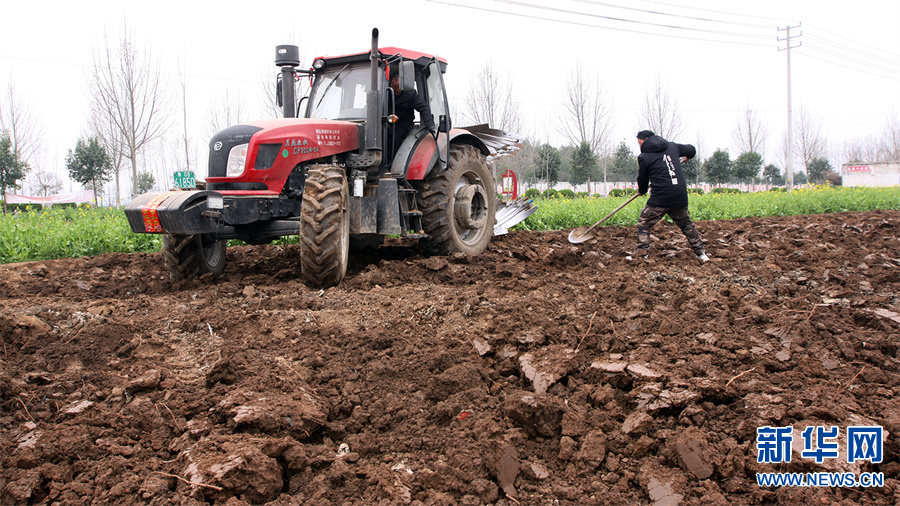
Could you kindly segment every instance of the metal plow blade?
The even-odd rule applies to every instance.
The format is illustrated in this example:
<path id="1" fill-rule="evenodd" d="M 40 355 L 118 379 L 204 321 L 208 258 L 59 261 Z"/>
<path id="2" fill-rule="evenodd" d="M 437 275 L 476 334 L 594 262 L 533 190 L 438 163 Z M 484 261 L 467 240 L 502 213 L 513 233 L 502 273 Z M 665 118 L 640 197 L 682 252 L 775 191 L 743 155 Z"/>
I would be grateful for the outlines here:
<path id="1" fill-rule="evenodd" d="M 524 141 L 524 136 L 497 129 L 491 128 L 486 124 L 482 124 L 463 128 L 479 138 L 487 146 L 491 153 L 487 158 L 488 163 L 502 157 L 511 155 L 519 150 Z"/>
<path id="2" fill-rule="evenodd" d="M 497 204 L 496 221 L 493 232 L 495 236 L 508 233 L 508 229 L 523 221 L 533 214 L 537 209 L 533 204 L 532 199 L 521 197 L 517 199 L 506 203 L 501 202 Z"/>

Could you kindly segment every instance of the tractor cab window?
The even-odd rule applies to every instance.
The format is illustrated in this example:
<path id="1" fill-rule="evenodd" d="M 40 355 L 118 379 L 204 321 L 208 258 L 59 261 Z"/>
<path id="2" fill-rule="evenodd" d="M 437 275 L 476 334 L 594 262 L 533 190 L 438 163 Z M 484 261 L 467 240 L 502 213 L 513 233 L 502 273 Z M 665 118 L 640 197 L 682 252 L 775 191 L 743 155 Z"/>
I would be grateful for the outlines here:
<path id="1" fill-rule="evenodd" d="M 355 67 L 346 66 L 327 70 L 317 76 L 310 93 L 309 112 L 309 118 L 336 120 L 366 120 L 366 95 L 370 81 L 370 70 L 368 65 Z"/>

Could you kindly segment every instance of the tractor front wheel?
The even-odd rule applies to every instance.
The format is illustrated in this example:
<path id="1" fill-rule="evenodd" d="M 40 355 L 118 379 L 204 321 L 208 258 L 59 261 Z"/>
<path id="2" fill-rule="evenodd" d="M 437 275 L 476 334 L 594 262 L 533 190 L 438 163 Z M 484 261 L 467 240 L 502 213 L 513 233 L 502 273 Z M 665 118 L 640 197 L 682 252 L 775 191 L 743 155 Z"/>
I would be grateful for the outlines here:
<path id="1" fill-rule="evenodd" d="M 193 235 L 162 235 L 162 252 L 166 269 L 170 277 L 174 281 L 191 279 L 205 273 L 211 273 L 215 276 L 221 275 L 224 270 L 226 256 L 227 240 L 216 240 L 208 234 L 197 234 Z"/>
<path id="2" fill-rule="evenodd" d="M 487 248 L 493 234 L 496 208 L 496 190 L 491 172 L 482 153 L 471 145 L 455 145 L 450 147 L 448 169 L 424 181 L 416 183 L 418 208 L 423 212 L 422 221 L 424 230 L 429 237 L 421 241 L 427 253 L 442 255 L 457 251 L 472 255 L 480 254 Z"/>
<path id="3" fill-rule="evenodd" d="M 350 230 L 349 221 L 349 193 L 345 171 L 342 168 L 328 165 L 317 165 L 309 168 L 307 173 L 301 207 L 300 259 L 302 275 L 309 286 L 316 288 L 323 288 L 338 285 L 346 274 L 349 255 Z"/>

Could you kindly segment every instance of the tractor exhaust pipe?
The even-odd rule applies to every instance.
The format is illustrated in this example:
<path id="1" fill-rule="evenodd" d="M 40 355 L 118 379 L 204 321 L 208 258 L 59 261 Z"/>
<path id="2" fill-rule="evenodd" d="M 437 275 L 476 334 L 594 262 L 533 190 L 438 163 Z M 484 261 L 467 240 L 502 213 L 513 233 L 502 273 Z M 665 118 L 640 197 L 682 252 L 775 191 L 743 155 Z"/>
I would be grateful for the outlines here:
<path id="1" fill-rule="evenodd" d="M 367 117 L 365 133 L 365 146 L 367 150 L 382 150 L 381 139 L 382 135 L 380 97 L 378 89 L 379 79 L 379 68 L 380 52 L 378 48 L 378 42 L 379 32 L 377 28 L 373 28 L 372 33 L 370 59 L 371 77 L 371 81 L 367 97 Z"/>
<path id="2" fill-rule="evenodd" d="M 278 45 L 276 48 L 276 54 L 275 65 L 281 67 L 282 76 L 279 85 L 281 93 L 281 102 L 284 118 L 295 118 L 294 76 L 296 67 L 300 66 L 299 55 L 299 47 L 295 45 Z"/>

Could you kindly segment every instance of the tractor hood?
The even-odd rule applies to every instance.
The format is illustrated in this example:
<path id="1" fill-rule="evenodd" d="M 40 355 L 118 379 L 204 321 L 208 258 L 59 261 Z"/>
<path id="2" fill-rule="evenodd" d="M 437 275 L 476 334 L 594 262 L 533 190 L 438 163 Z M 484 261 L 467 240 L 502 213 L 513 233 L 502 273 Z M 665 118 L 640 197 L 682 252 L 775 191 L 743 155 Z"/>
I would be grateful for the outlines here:
<path id="1" fill-rule="evenodd" d="M 360 125 L 346 121 L 293 118 L 280 118 L 268 120 L 249 122 L 222 130 L 211 139 L 209 149 L 209 162 L 207 182 L 207 189 L 221 191 L 243 191 L 280 193 L 284 183 L 293 169 L 302 162 L 344 153 L 357 151 L 360 145 Z"/>

